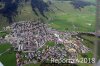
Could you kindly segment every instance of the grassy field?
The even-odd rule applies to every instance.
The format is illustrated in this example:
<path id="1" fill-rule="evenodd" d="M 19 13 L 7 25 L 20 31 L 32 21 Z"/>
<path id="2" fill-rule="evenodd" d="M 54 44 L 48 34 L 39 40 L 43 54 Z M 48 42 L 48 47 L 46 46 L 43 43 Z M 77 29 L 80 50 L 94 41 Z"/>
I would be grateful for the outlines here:
<path id="1" fill-rule="evenodd" d="M 0 44 L 0 53 L 4 52 L 5 51 L 11 47 L 12 46 L 8 44 L 10 43 L 6 43 L 4 44 Z"/>
<path id="2" fill-rule="evenodd" d="M 9 51 L 1 55 L 0 56 L 0 63 L 1 61 L 4 65 L 5 66 L 16 66 L 16 59 L 15 52 L 13 51 Z M 0 53 L 4 52 L 5 51 L 11 47 L 11 45 L 7 43 L 8 44 L 4 44 L 0 45 Z"/>
<path id="3" fill-rule="evenodd" d="M 55 46 L 55 42 L 50 42 L 50 41 L 46 43 L 46 46 L 52 47 Z"/>
<path id="4" fill-rule="evenodd" d="M 96 3 L 96 0 L 83 0 L 86 1 L 93 3 Z"/>
<path id="5" fill-rule="evenodd" d="M 4 37 L 9 33 L 7 32 L 1 31 L 0 33 L 0 37 Z"/>
<path id="6" fill-rule="evenodd" d="M 99 40 L 100 42 L 100 38 L 96 38 L 95 36 L 90 36 L 86 35 L 82 35 L 80 36 L 84 39 L 83 44 L 89 48 L 90 48 L 93 54 L 95 44 L 94 46 L 94 44 L 95 40 Z M 99 53 L 100 55 L 100 52 L 98 52 L 98 58 L 100 58 Z M 90 55 L 91 55 L 91 54 L 90 53 Z"/>
<path id="7" fill-rule="evenodd" d="M 61 11 L 55 10 L 55 14 L 51 14 L 52 20 L 48 23 L 50 23 L 50 27 L 51 26 L 54 28 L 61 30 L 77 31 L 88 31 L 86 32 L 90 31 L 94 31 L 95 26 L 94 28 L 95 24 L 95 9 L 96 11 L 95 6 L 85 6 L 87 7 L 80 9 L 82 10 L 74 9 L 74 7 L 70 4 L 68 3 L 70 2 L 66 2 L 60 3 L 62 2 L 58 2 L 54 4 L 58 7 L 58 9 L 62 10 Z"/>
<path id="8" fill-rule="evenodd" d="M 93 50 L 94 48 L 94 42 L 96 39 L 96 37 L 94 36 L 82 35 L 81 36 L 83 40 L 84 38 L 83 44 L 87 46 L 89 48 Z M 100 38 L 97 39 L 100 40 Z"/>

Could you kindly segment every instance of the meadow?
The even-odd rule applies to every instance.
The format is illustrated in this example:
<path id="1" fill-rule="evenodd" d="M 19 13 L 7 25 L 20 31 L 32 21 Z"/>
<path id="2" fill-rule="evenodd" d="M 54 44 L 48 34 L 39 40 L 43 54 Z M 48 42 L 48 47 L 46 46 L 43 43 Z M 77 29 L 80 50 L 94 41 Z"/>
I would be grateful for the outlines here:
<path id="1" fill-rule="evenodd" d="M 95 9 L 96 11 L 95 6 L 85 6 L 85 8 L 81 8 L 81 10 L 77 9 L 73 9 L 75 8 L 70 4 L 68 3 L 70 2 L 66 2 L 60 3 L 62 2 L 58 2 L 54 4 L 59 8 L 57 9 L 61 9 L 59 10 L 61 11 L 55 10 L 55 14 L 51 14 L 52 20 L 49 22 L 50 26 L 59 30 L 66 31 L 64 30 L 69 31 L 76 31 L 89 32 L 93 32 L 95 28 Z"/>
<path id="2" fill-rule="evenodd" d="M 6 50 L 11 48 L 11 45 L 9 43 L 5 43 L 5 44 L 0 44 L 0 54 L 3 53 L 2 55 L 0 55 L 0 62 L 2 62 L 2 63 L 4 66 L 16 66 L 16 55 L 15 55 L 15 52 L 13 50 L 9 50 L 9 51 L 5 52 Z M 4 51 L 5 53 L 3 53 Z"/>

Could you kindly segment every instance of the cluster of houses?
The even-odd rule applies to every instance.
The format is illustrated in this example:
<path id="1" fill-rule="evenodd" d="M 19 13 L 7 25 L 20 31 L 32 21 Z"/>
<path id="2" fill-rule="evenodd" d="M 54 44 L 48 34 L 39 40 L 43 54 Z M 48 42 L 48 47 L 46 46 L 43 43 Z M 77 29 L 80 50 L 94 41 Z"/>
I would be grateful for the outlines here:
<path id="1" fill-rule="evenodd" d="M 5 37 L 6 40 L 12 44 L 16 51 L 21 51 L 25 54 L 24 55 L 16 54 L 18 56 L 22 56 L 19 58 L 26 58 L 23 62 L 24 64 L 31 63 L 31 62 L 34 63 L 41 62 L 50 61 L 50 58 L 56 58 L 54 59 L 65 58 L 73 59 L 77 58 L 79 52 L 80 53 L 85 53 L 89 51 L 89 47 L 88 49 L 87 47 L 83 45 L 81 41 L 83 41 L 83 40 L 77 37 L 74 37 L 73 39 L 72 35 L 77 35 L 77 33 L 76 32 L 70 33 L 72 32 L 65 32 L 59 31 L 55 29 L 50 28 L 47 24 L 44 23 L 40 20 L 36 20 L 38 21 L 24 21 L 15 23 L 10 26 L 11 32 L 10 34 Z M 50 41 L 55 43 L 55 45 L 51 47 L 52 46 L 46 46 L 46 44 L 49 40 L 50 43 Z M 38 49 L 42 48 L 42 50 L 41 51 Z M 21 62 L 16 63 L 19 64 L 21 64 Z M 46 48 L 43 47 L 45 46 Z M 61 46 L 62 45 L 64 46 Z"/>
<path id="2" fill-rule="evenodd" d="M 32 21 L 34 22 L 29 21 L 29 22 L 22 21 L 22 22 L 12 24 L 11 27 L 11 33 L 5 37 L 15 48 L 16 50 L 21 51 L 27 51 L 31 50 L 29 51 L 36 50 L 38 49 L 36 48 L 42 47 L 45 43 L 47 40 L 46 38 L 47 30 L 45 29 L 46 27 L 44 23 L 37 21 L 39 22 Z"/>
<path id="3" fill-rule="evenodd" d="M 0 37 L 0 44 L 3 44 L 7 42 L 3 37 Z"/>

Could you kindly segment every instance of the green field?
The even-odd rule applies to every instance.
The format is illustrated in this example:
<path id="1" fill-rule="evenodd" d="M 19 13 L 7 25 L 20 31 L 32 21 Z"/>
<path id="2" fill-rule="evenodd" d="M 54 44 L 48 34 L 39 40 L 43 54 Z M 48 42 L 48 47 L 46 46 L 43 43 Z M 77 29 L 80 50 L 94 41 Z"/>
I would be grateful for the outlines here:
<path id="1" fill-rule="evenodd" d="M 4 65 L 5 66 L 16 66 L 16 58 L 15 53 L 12 49 L 12 52 L 11 50 L 4 53 L 5 54 L 0 55 L 0 63 L 1 61 Z M 10 48 L 11 48 L 11 45 L 7 43 L 8 44 L 1 44 L 0 47 L 0 54 Z"/>
<path id="2" fill-rule="evenodd" d="M 52 47 L 55 46 L 55 42 L 50 42 L 50 41 L 46 43 L 46 46 Z"/>
<path id="3" fill-rule="evenodd" d="M 10 43 L 4 43 L 6 44 L 1 44 L 0 47 L 0 53 L 4 52 L 5 51 L 11 47 L 12 46 L 8 44 Z"/>
<path id="4" fill-rule="evenodd" d="M 95 10 L 96 12 L 95 6 L 86 6 L 86 7 L 81 9 L 81 11 L 77 9 L 73 9 L 75 8 L 70 4 L 68 3 L 70 2 L 66 2 L 60 3 L 62 2 L 58 2 L 54 4 L 59 8 L 57 9 L 61 9 L 61 11 L 55 10 L 55 14 L 51 14 L 52 20 L 48 23 L 50 23 L 50 27 L 51 25 L 54 29 L 55 28 L 59 30 L 63 30 L 76 31 L 81 31 L 85 32 L 85 31 L 89 32 L 90 31 L 94 31 L 95 26 L 94 28 L 95 24 Z"/>
<path id="5" fill-rule="evenodd" d="M 97 38 L 94 36 L 82 35 L 81 36 L 83 40 L 84 38 L 84 41 L 82 43 L 86 46 L 91 49 L 92 53 L 93 53 L 95 45 L 94 45 L 96 40 L 99 40 L 100 42 L 100 38 Z M 98 57 L 99 58 L 100 58 L 99 54 Z M 100 52 L 97 53 L 100 54 Z"/>
<path id="6" fill-rule="evenodd" d="M 8 34 L 8 32 L 0 31 L 0 37 L 4 37 L 3 38 Z"/>
<path id="7" fill-rule="evenodd" d="M 94 48 L 94 42 L 96 39 L 96 38 L 95 36 L 82 35 L 81 34 L 81 38 L 85 41 L 82 41 L 84 45 L 93 50 Z M 97 38 L 98 40 L 100 40 L 100 38 Z"/>

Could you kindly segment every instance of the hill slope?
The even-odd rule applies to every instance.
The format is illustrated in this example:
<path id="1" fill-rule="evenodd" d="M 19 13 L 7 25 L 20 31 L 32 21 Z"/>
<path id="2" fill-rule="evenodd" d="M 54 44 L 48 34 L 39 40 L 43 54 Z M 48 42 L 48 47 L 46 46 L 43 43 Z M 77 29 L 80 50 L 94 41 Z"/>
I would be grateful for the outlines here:
<path id="1" fill-rule="evenodd" d="M 81 0 L 74 1 L 70 0 L 69 1 L 65 1 L 61 0 L 63 1 L 49 0 L 19 0 L 21 1 L 17 0 L 12 0 L 12 1 L 7 0 L 3 0 L 3 2 L 0 0 L 1 4 L 0 9 L 0 27 L 4 27 L 3 26 L 9 25 L 9 23 L 26 20 L 33 20 L 39 18 L 46 19 L 44 20 L 49 20 L 49 22 L 50 26 L 59 30 L 63 30 L 63 31 L 67 30 L 71 31 L 69 30 L 78 31 L 94 31 L 95 16 L 95 12 L 96 8 L 95 10 L 94 0 L 92 1 L 88 0 L 84 2 L 83 0 L 79 1 Z M 3 4 L 6 2 L 8 4 Z M 12 5 L 14 9 L 10 9 L 12 8 Z M 83 5 L 80 4 L 82 3 Z M 77 7 L 79 8 L 74 8 Z M 92 2 L 92 4 L 90 3 Z M 9 8 L 8 6 L 9 4 Z M 10 2 L 7 2 L 8 1 Z M 16 6 L 13 6 L 14 5 Z"/>

